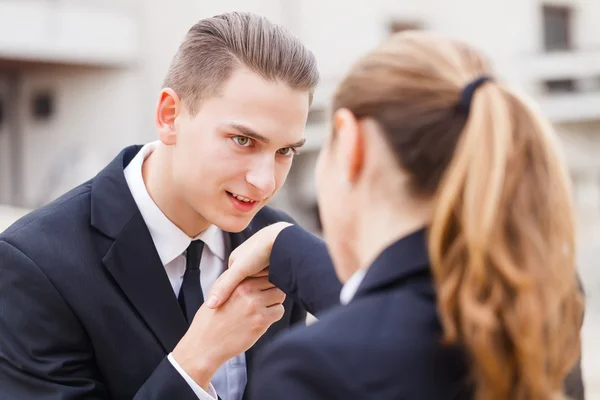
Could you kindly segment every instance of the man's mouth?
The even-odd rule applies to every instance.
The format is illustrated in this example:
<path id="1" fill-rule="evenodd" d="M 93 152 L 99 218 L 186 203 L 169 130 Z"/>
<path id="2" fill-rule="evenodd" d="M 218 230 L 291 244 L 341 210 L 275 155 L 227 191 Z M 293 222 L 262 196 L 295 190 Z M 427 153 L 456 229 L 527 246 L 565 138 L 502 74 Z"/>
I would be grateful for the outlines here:
<path id="1" fill-rule="evenodd" d="M 248 212 L 253 211 L 259 202 L 259 201 L 252 199 L 242 195 L 230 192 L 227 192 L 229 198 L 230 198 L 235 209 L 242 212 Z"/>
<path id="2" fill-rule="evenodd" d="M 227 192 L 228 194 L 236 199 L 245 203 L 256 203 L 257 201 L 244 196 L 229 192 Z"/>

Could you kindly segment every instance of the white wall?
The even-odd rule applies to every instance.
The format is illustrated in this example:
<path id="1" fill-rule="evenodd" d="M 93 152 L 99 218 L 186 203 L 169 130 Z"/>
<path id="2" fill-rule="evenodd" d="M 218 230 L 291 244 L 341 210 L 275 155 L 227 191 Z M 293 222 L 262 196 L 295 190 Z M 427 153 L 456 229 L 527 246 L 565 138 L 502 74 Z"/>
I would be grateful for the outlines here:
<path id="1" fill-rule="evenodd" d="M 51 199 L 61 192 L 92 176 L 124 146 L 134 142 L 140 129 L 140 111 L 138 97 L 140 82 L 134 72 L 125 70 L 90 69 L 74 67 L 49 67 L 25 71 L 23 78 L 23 92 L 20 117 L 22 122 L 24 178 L 24 206 L 35 207 Z M 47 120 L 36 120 L 31 113 L 31 98 L 38 90 L 48 90 L 54 95 L 54 114 Z"/>
<path id="2" fill-rule="evenodd" d="M 12 175 L 11 172 L 11 160 L 10 156 L 11 152 L 11 140 L 9 128 L 9 117 L 6 103 L 3 103 L 3 114 L 0 118 L 0 204 L 6 204 L 12 201 L 11 192 Z M 7 102 L 9 97 L 8 98 L 9 89 L 6 77 L 0 75 L 0 101 Z"/>
<path id="3" fill-rule="evenodd" d="M 87 1 L 83 2 L 48 0 L 3 0 L 0 4 L 0 57 L 21 60 L 40 60 L 58 62 L 66 62 L 89 63 L 97 65 L 119 64 L 129 62 L 136 57 L 138 36 L 134 18 L 128 6 L 128 0 L 119 4 L 113 1 L 112 8 L 98 1 Z"/>

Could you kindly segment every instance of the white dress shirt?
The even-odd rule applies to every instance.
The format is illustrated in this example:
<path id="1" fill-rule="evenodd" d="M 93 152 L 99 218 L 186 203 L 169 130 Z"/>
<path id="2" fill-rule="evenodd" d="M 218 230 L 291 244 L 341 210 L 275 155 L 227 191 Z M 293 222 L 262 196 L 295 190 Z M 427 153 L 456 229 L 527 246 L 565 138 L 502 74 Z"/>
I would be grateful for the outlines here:
<path id="1" fill-rule="evenodd" d="M 229 236 L 213 225 L 195 238 L 191 238 L 169 220 L 153 201 L 146 188 L 142 174 L 142 165 L 144 161 L 157 147 L 163 145 L 159 142 L 153 142 L 145 145 L 124 170 L 126 180 L 135 202 L 148 228 L 157 251 L 176 296 L 180 291 L 186 267 L 186 261 L 185 252 L 192 240 L 201 239 L 205 245 L 203 249 L 200 265 L 201 275 L 200 279 L 203 293 L 207 295 L 215 281 L 225 269 L 227 257 L 230 250 Z M 174 359 L 171 353 L 167 358 L 191 387 L 200 400 L 212 400 L 217 398 L 216 393 L 224 400 L 241 400 L 247 382 L 246 361 L 245 354 L 243 353 L 225 362 L 215 374 L 208 389 L 208 393 L 195 383 Z"/>
<path id="2" fill-rule="evenodd" d="M 348 280 L 343 286 L 340 295 L 340 301 L 343 306 L 349 303 L 355 295 L 366 274 L 367 270 L 366 268 L 357 270 Z"/>

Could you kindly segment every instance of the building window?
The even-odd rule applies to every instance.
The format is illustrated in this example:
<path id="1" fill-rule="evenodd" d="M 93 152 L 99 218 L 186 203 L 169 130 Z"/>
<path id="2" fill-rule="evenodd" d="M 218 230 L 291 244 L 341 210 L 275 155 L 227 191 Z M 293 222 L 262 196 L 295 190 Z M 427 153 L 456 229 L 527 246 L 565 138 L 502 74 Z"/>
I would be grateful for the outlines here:
<path id="1" fill-rule="evenodd" d="M 572 28 L 572 9 L 566 6 L 544 5 L 543 10 L 544 47 L 545 51 L 563 51 L 572 49 L 572 36 L 571 32 Z"/>
<path id="2" fill-rule="evenodd" d="M 38 92 L 33 95 L 32 100 L 32 114 L 36 120 L 47 120 L 53 115 L 54 109 L 54 97 L 50 90 L 44 90 Z"/>
<path id="3" fill-rule="evenodd" d="M 388 29 L 390 34 L 393 34 L 409 30 L 420 30 L 424 28 L 421 23 L 414 21 L 407 21 L 395 20 L 389 23 L 389 27 Z"/>
<path id="4" fill-rule="evenodd" d="M 577 86 L 575 80 L 571 79 L 559 79 L 557 80 L 550 80 L 544 81 L 544 85 L 547 92 L 552 93 L 569 93 L 577 91 Z"/>

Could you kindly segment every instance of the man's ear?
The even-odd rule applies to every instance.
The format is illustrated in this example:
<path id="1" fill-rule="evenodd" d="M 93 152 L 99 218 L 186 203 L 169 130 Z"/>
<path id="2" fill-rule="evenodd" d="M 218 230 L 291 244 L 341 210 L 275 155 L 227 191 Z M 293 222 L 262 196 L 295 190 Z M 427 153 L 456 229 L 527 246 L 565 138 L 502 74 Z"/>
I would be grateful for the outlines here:
<path id="1" fill-rule="evenodd" d="M 343 165 L 344 176 L 343 178 L 347 183 L 352 184 L 357 181 L 363 168 L 364 158 L 364 133 L 359 122 L 353 113 L 347 109 L 343 108 L 336 111 L 334 115 L 334 120 L 335 140 L 339 150 L 338 154 L 342 157 L 341 161 Z"/>
<path id="2" fill-rule="evenodd" d="M 182 103 L 180 98 L 174 90 L 170 88 L 165 88 L 161 90 L 155 114 L 155 121 L 161 142 L 167 145 L 175 145 L 177 138 L 175 124 L 176 118 L 181 114 Z"/>

